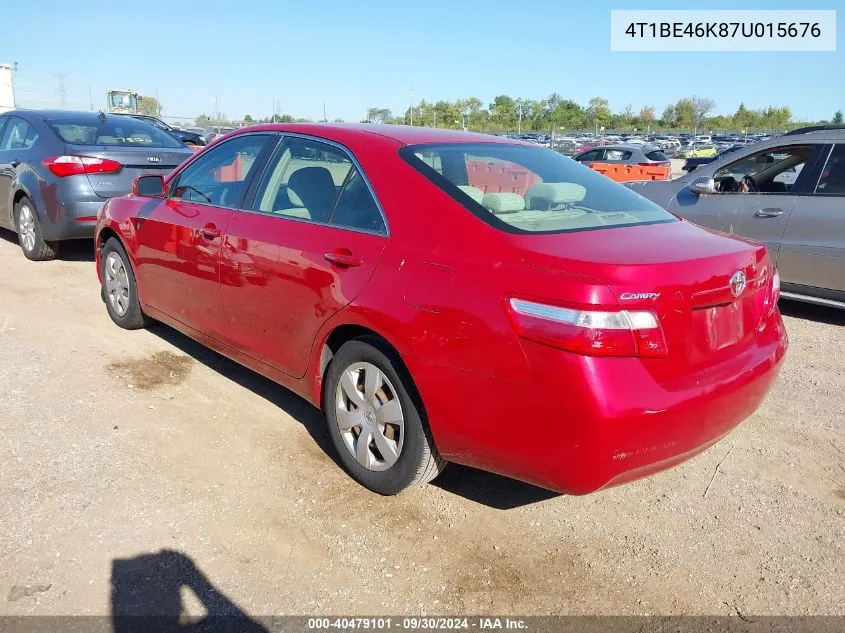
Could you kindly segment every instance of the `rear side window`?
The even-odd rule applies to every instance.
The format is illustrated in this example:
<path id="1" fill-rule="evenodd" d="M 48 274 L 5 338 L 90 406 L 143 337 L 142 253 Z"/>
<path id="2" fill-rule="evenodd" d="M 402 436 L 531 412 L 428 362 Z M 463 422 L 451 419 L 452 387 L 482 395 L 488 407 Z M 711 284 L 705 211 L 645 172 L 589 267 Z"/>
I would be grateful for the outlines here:
<path id="1" fill-rule="evenodd" d="M 8 117 L 0 117 L 0 141 L 2 141 L 4 129 L 8 120 Z"/>
<path id="2" fill-rule="evenodd" d="M 667 161 L 669 160 L 665 154 L 661 151 L 650 151 L 645 154 L 646 158 L 652 161 Z"/>
<path id="3" fill-rule="evenodd" d="M 439 187 L 482 220 L 504 231 L 514 233 L 553 233 L 677 221 L 672 215 L 633 191 L 578 163 L 548 149 L 495 143 L 408 146 L 398 150 L 401 156 Z M 440 170 L 432 167 L 432 163 L 440 165 Z"/>
<path id="4" fill-rule="evenodd" d="M 100 146 L 118 146 L 160 148 L 180 148 L 185 147 L 180 141 L 168 133 L 144 121 L 126 116 L 111 116 L 101 120 L 89 120 L 59 119 L 48 121 L 48 125 L 65 143 L 77 145 Z"/>
<path id="5" fill-rule="evenodd" d="M 825 195 L 834 195 L 841 196 L 845 195 L 845 144 L 840 144 L 835 146 L 830 154 L 822 173 L 815 191 L 816 194 Z"/>
<path id="6" fill-rule="evenodd" d="M 0 150 L 4 150 L 27 149 L 33 146 L 38 137 L 36 129 L 28 122 L 18 117 L 10 117 L 0 142 Z"/>
<path id="7" fill-rule="evenodd" d="M 586 152 L 577 158 L 578 161 L 585 162 L 591 162 L 601 160 L 604 150 L 598 149 L 594 149 Z"/>
<path id="8" fill-rule="evenodd" d="M 621 150 L 607 149 L 605 156 L 605 160 L 615 160 L 622 161 L 629 160 L 632 155 L 632 151 Z"/>

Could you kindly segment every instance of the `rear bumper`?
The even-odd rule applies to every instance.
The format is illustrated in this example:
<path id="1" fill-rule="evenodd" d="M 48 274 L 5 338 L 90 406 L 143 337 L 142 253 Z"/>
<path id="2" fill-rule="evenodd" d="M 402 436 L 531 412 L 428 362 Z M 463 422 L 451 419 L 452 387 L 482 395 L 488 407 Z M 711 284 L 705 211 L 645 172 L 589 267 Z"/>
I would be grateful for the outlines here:
<path id="1" fill-rule="evenodd" d="M 713 445 L 757 409 L 776 378 L 788 344 L 781 317 L 776 310 L 754 347 L 704 375 L 685 377 L 668 386 L 654 377 L 647 362 L 634 358 L 600 358 L 580 356 L 529 343 L 525 348 L 536 378 L 530 383 L 514 383 L 453 368 L 421 368 L 417 382 L 426 405 L 435 441 L 445 458 L 565 493 L 583 494 L 629 481 L 675 466 Z"/>
<path id="2" fill-rule="evenodd" d="M 98 213 L 107 200 L 102 198 L 94 201 L 64 202 L 60 204 L 54 213 L 48 213 L 45 217 L 41 217 L 41 228 L 44 239 L 49 241 L 90 238 L 94 236 Z"/>

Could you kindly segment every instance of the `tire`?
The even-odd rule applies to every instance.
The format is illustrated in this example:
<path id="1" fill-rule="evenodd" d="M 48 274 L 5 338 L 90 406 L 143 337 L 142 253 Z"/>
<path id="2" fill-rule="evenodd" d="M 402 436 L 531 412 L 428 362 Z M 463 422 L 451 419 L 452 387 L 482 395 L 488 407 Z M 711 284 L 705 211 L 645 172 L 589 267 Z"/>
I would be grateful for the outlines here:
<path id="1" fill-rule="evenodd" d="M 392 495 L 433 480 L 447 464 L 438 453 L 428 426 L 421 416 L 422 407 L 407 371 L 395 359 L 395 354 L 376 339 L 367 337 L 350 341 L 342 345 L 330 362 L 324 384 L 324 411 L 330 436 L 343 466 L 354 479 L 369 489 L 383 495 Z M 370 440 L 364 445 L 360 444 L 363 436 Z M 357 394 L 350 398 L 349 393 L 353 388 Z M 376 385 L 374 389 L 367 393 L 369 385 Z M 398 411 L 402 424 L 396 423 Z M 373 383 L 367 383 L 368 377 L 373 377 Z M 340 385 L 343 377 L 345 386 Z"/>
<path id="2" fill-rule="evenodd" d="M 18 240 L 25 257 L 33 261 L 46 261 L 55 259 L 58 253 L 58 242 L 44 240 L 35 208 L 29 198 L 24 197 L 14 206 L 15 224 L 18 235 Z"/>
<path id="3" fill-rule="evenodd" d="M 101 292 L 109 315 L 115 324 L 124 329 L 131 330 L 143 328 L 149 325 L 150 320 L 143 312 L 140 305 L 134 273 L 129 259 L 123 246 L 116 238 L 112 237 L 107 240 L 103 248 L 101 256 L 101 275 L 103 280 Z"/>

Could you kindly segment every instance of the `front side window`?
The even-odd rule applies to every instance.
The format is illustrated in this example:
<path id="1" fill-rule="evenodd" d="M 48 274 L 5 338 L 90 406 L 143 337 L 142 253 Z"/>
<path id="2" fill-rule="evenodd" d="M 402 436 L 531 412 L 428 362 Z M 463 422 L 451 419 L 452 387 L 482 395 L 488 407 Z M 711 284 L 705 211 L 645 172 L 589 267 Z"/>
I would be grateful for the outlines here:
<path id="1" fill-rule="evenodd" d="M 0 150 L 6 150 L 27 149 L 33 146 L 38 137 L 36 129 L 28 122 L 18 117 L 10 117 L 0 144 Z"/>
<path id="2" fill-rule="evenodd" d="M 127 116 L 107 116 L 101 120 L 57 119 L 51 120 L 47 123 L 59 137 L 66 143 L 77 145 L 159 148 L 185 148 L 181 142 L 168 133 L 147 122 Z"/>
<path id="3" fill-rule="evenodd" d="M 674 216 L 631 190 L 576 162 L 548 149 L 494 143 L 408 146 L 398 150 L 403 158 L 470 211 L 486 222 L 504 231 L 518 233 L 551 233 L 677 221 Z M 441 172 L 430 166 L 435 156 L 441 167 Z"/>
<path id="4" fill-rule="evenodd" d="M 814 146 L 795 146 L 769 149 L 747 156 L 728 165 L 715 172 L 714 179 L 717 190 L 722 193 L 790 193 L 807 162 L 813 154 Z"/>
<path id="5" fill-rule="evenodd" d="M 845 144 L 838 144 L 833 148 L 823 169 L 815 191 L 816 195 L 836 195 L 840 196 L 845 195 Z"/>
<path id="6" fill-rule="evenodd" d="M 171 185 L 170 197 L 185 200 L 233 208 L 238 205 L 243 194 L 250 175 L 257 165 L 257 159 L 264 148 L 273 136 L 268 134 L 249 134 L 234 138 L 205 152 L 196 160 L 179 173 Z"/>

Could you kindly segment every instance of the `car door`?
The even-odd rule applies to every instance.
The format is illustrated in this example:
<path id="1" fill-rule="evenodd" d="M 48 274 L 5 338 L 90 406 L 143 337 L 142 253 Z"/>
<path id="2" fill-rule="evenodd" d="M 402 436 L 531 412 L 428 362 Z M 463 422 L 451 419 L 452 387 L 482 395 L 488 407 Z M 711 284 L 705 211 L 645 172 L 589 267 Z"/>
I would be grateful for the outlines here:
<path id="1" fill-rule="evenodd" d="M 787 284 L 794 284 L 823 291 L 827 290 L 842 294 L 835 296 L 840 301 L 845 300 L 845 142 L 831 147 L 827 145 L 823 156 L 826 160 L 811 194 L 801 196 L 791 214 L 783 236 L 778 263 L 782 281 Z M 804 288 L 793 288 L 801 294 Z"/>
<path id="2" fill-rule="evenodd" d="M 11 182 L 14 175 L 14 170 L 10 166 L 11 156 L 4 149 L 4 135 L 8 122 L 12 117 L 6 116 L 0 118 L 0 225 L 9 228 L 13 228 L 11 201 Z"/>
<path id="3" fill-rule="evenodd" d="M 139 213 L 137 224 L 137 247 L 136 252 L 139 293 L 146 304 L 211 337 L 224 338 L 227 323 L 222 311 L 219 288 L 219 256 L 223 235 L 231 218 L 242 201 L 249 181 L 261 163 L 262 153 L 277 135 L 270 133 L 256 133 L 237 136 L 199 155 L 169 181 L 167 197 L 163 200 L 151 200 L 149 205 Z"/>
<path id="4" fill-rule="evenodd" d="M 677 198 L 677 212 L 683 217 L 703 226 L 746 237 L 765 243 L 773 261 L 777 260 L 780 242 L 790 214 L 805 184 L 809 171 L 802 178 L 803 168 L 815 160 L 820 145 L 795 145 L 768 148 L 746 155 L 721 167 L 703 166 L 694 171 L 699 178 L 713 177 L 717 188 L 717 193 L 696 195 L 686 188 L 679 192 Z M 742 182 L 745 177 L 762 179 L 760 191 L 743 190 Z"/>
<path id="5" fill-rule="evenodd" d="M 316 335 L 323 323 L 357 296 L 371 277 L 387 241 L 387 227 L 380 209 L 364 175 L 348 151 L 336 145 L 306 137 L 284 136 L 256 189 L 249 208 L 236 213 L 227 229 L 221 254 L 221 293 L 229 327 L 227 340 L 241 351 L 295 377 L 304 376 Z"/>
<path id="6" fill-rule="evenodd" d="M 38 137 L 37 130 L 27 121 L 20 117 L 14 116 L 5 117 L 7 122 L 4 129 L 0 135 L 0 224 L 9 228 L 15 228 L 14 224 L 12 198 L 12 184 L 21 165 L 27 163 L 32 157 L 32 148 Z"/>

